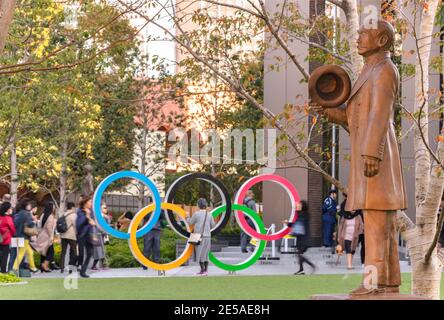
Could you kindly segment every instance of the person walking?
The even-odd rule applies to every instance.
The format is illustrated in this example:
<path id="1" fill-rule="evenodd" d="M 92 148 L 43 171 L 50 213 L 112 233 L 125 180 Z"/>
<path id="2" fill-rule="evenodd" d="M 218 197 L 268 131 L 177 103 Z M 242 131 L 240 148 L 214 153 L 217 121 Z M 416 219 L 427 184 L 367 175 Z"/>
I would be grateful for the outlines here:
<path id="1" fill-rule="evenodd" d="M 56 223 L 56 212 L 54 204 L 51 201 L 45 204 L 43 212 L 40 220 L 42 228 L 39 233 L 36 240 L 32 245 L 34 249 L 41 255 L 40 264 L 40 268 L 41 272 L 51 272 L 50 264 L 54 259 L 54 245 L 53 247 L 55 231 Z"/>
<path id="2" fill-rule="evenodd" d="M 347 269 L 349 270 L 353 269 L 352 263 L 356 248 L 359 241 L 359 235 L 364 232 L 364 227 L 362 219 L 358 211 L 353 212 L 345 212 L 343 216 L 340 218 L 338 232 L 338 240 L 341 247 L 345 249 L 347 260 Z"/>
<path id="3" fill-rule="evenodd" d="M 253 246 L 250 242 L 251 238 L 248 234 L 241 230 L 240 237 L 241 253 L 248 253 L 247 247 L 249 247 L 251 252 L 252 251 L 254 250 Z M 256 207 L 256 203 L 254 199 L 254 193 L 251 189 L 247 191 L 246 196 L 243 202 L 243 204 L 252 210 L 257 213 Z M 245 217 L 246 221 L 251 228 L 255 229 L 255 226 L 253 222 L 248 216 Z"/>
<path id="4" fill-rule="evenodd" d="M 362 232 L 359 236 L 358 245 L 359 243 L 361 248 L 360 251 L 360 255 L 361 263 L 364 267 L 365 263 L 365 229 L 364 227 L 364 232 Z M 362 210 L 357 210 L 361 218 L 364 225 L 365 227 L 365 224 L 363 212 Z"/>
<path id="5" fill-rule="evenodd" d="M 7 273 L 7 265 L 10 249 L 9 247 L 11 242 L 12 237 L 16 231 L 12 217 L 11 218 L 12 212 L 12 207 L 10 202 L 3 201 L 0 207 L 0 273 Z"/>
<path id="6" fill-rule="evenodd" d="M 93 264 L 91 270 L 98 271 L 100 267 L 98 267 L 99 263 L 100 263 L 102 269 L 104 270 L 108 270 L 106 259 L 105 242 L 105 238 L 107 234 L 102 230 L 99 230 L 99 236 L 97 245 L 93 246 Z M 112 220 L 108 212 L 107 206 L 104 202 L 101 207 L 102 213 L 104 218 L 108 225 L 111 225 Z"/>
<path id="7" fill-rule="evenodd" d="M 2 196 L 1 203 L 2 203 L 6 202 L 11 203 L 11 195 L 9 194 L 5 194 Z"/>
<path id="8" fill-rule="evenodd" d="M 17 271 L 19 271 L 19 267 L 22 262 L 25 255 L 26 255 L 28 262 L 29 266 L 29 270 L 34 273 L 38 271 L 35 265 L 33 251 L 30 245 L 30 238 L 34 235 L 33 231 L 35 227 L 35 223 L 32 218 L 31 213 L 32 207 L 31 200 L 27 198 L 23 198 L 19 203 L 17 207 L 17 213 L 13 217 L 16 231 L 13 238 L 24 238 L 24 246 L 19 248 L 17 256 L 15 260 L 12 268 Z"/>
<path id="9" fill-rule="evenodd" d="M 160 258 L 161 252 L 160 248 L 161 246 L 161 242 L 162 228 L 164 228 L 166 224 L 165 220 L 164 215 L 161 215 L 157 222 L 152 229 L 143 237 L 144 241 L 144 246 L 143 253 L 146 258 L 150 259 L 156 263 L 160 263 Z M 144 220 L 144 225 L 147 223 L 150 217 L 148 215 Z M 147 269 L 144 265 L 143 269 L 145 270 Z M 163 274 L 163 272 L 159 271 L 159 274 Z"/>
<path id="10" fill-rule="evenodd" d="M 69 269 L 69 273 L 72 273 L 72 268 L 76 267 L 77 259 L 77 233 L 76 226 L 77 214 L 75 208 L 75 204 L 71 202 L 67 202 L 67 210 L 61 215 L 64 217 L 67 228 L 65 232 L 60 233 L 61 243 L 61 257 L 60 261 L 61 273 L 64 273 L 66 256 L 69 245 L 69 260 L 68 265 L 72 267 Z"/>
<path id="11" fill-rule="evenodd" d="M 296 204 L 297 218 L 296 222 L 291 224 L 288 220 L 284 221 L 284 224 L 287 224 L 288 227 L 292 228 L 291 235 L 296 236 L 296 253 L 298 260 L 299 266 L 299 270 L 293 274 L 298 275 L 305 275 L 304 263 L 308 264 L 312 268 L 313 272 L 316 270 L 316 265 L 311 261 L 303 255 L 308 250 L 308 203 L 304 200 L 302 200 Z"/>
<path id="12" fill-rule="evenodd" d="M 92 201 L 90 197 L 84 196 L 80 203 L 80 207 L 77 213 L 77 217 L 76 224 L 78 247 L 79 247 L 78 265 L 81 266 L 80 272 L 80 276 L 84 278 L 90 278 L 86 273 L 88 266 L 93 254 L 93 244 L 91 243 L 89 238 L 93 231 L 92 229 L 96 226 L 95 222 L 92 215 Z"/>
<path id="13" fill-rule="evenodd" d="M 333 236 L 335 229 L 336 224 L 337 200 L 336 202 L 337 196 L 337 190 L 330 190 L 329 195 L 324 201 L 322 209 L 323 234 L 323 245 L 326 247 L 333 247 L 334 243 L 333 240 Z"/>
<path id="14" fill-rule="evenodd" d="M 187 216 L 186 220 L 190 225 L 194 225 L 194 233 L 198 233 L 201 234 L 201 239 L 200 244 L 196 245 L 196 256 L 200 266 L 200 272 L 197 274 L 205 276 L 208 275 L 208 255 L 211 248 L 211 229 L 215 226 L 215 222 L 211 214 L 207 211 L 208 203 L 205 198 L 199 198 L 197 204 L 199 210 L 193 213 L 191 217 Z"/>

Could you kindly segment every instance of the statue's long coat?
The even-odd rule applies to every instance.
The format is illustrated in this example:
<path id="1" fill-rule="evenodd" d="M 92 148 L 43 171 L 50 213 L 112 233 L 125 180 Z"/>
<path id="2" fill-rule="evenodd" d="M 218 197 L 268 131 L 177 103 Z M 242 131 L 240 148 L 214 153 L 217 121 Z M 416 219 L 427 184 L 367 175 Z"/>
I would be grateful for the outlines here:
<path id="1" fill-rule="evenodd" d="M 348 186 L 348 196 L 346 206 L 347 211 L 360 209 L 375 210 L 389 210 L 406 209 L 407 201 L 398 146 L 394 126 L 394 104 L 396 100 L 399 83 L 399 73 L 390 59 L 389 53 L 385 53 L 372 64 L 366 64 L 359 77 L 353 87 L 346 108 L 326 109 L 326 115 L 330 121 L 340 124 L 349 131 L 351 143 L 351 162 Z M 372 177 L 365 177 L 363 155 L 370 156 L 380 159 L 379 173 Z"/>

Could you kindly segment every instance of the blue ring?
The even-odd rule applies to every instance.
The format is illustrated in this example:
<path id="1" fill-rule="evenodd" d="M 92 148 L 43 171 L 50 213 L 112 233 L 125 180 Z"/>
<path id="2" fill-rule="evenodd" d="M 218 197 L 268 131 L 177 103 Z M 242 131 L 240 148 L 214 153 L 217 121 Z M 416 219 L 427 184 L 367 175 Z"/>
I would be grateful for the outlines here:
<path id="1" fill-rule="evenodd" d="M 144 183 L 152 192 L 155 208 L 153 215 L 148 224 L 136 232 L 136 237 L 138 238 L 143 236 L 152 230 L 152 229 L 159 220 L 161 212 L 161 200 L 159 192 L 155 185 L 151 179 L 139 173 L 132 171 L 122 171 L 110 175 L 101 182 L 94 193 L 93 204 L 94 212 L 98 223 L 103 230 L 114 237 L 128 240 L 130 237 L 129 233 L 126 233 L 112 228 L 105 220 L 101 211 L 101 202 L 104 192 L 111 183 L 122 178 L 132 178 Z"/>

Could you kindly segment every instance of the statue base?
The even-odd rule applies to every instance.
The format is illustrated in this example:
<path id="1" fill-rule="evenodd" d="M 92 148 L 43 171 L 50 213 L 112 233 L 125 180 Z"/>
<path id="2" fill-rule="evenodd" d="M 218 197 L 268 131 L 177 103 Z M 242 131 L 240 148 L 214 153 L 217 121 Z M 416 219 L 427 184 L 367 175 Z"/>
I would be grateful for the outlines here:
<path id="1" fill-rule="evenodd" d="M 354 296 L 347 294 L 328 294 L 312 295 L 309 300 L 431 300 L 431 299 L 413 295 L 406 294 L 392 293 L 384 293 L 382 294 L 378 294 L 358 296 Z"/>

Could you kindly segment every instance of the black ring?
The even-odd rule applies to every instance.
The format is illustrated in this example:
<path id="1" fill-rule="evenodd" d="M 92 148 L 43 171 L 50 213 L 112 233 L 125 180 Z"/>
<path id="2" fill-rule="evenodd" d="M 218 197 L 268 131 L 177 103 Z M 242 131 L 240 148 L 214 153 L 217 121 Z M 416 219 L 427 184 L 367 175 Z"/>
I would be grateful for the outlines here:
<path id="1" fill-rule="evenodd" d="M 177 191 L 179 187 L 185 183 L 195 179 L 203 180 L 208 182 L 214 185 L 221 195 L 223 203 L 227 205 L 225 213 L 222 218 L 211 232 L 211 236 L 215 236 L 217 234 L 226 226 L 229 221 L 231 214 L 231 199 L 228 191 L 221 181 L 209 174 L 203 173 L 191 173 L 183 176 L 175 180 L 166 193 L 165 202 L 170 203 L 174 203 L 174 196 Z M 190 233 L 186 230 L 184 230 L 180 224 L 176 221 L 174 213 L 172 210 L 166 210 L 167 212 L 166 216 L 172 228 L 173 228 L 179 233 L 186 238 L 190 238 Z"/>

